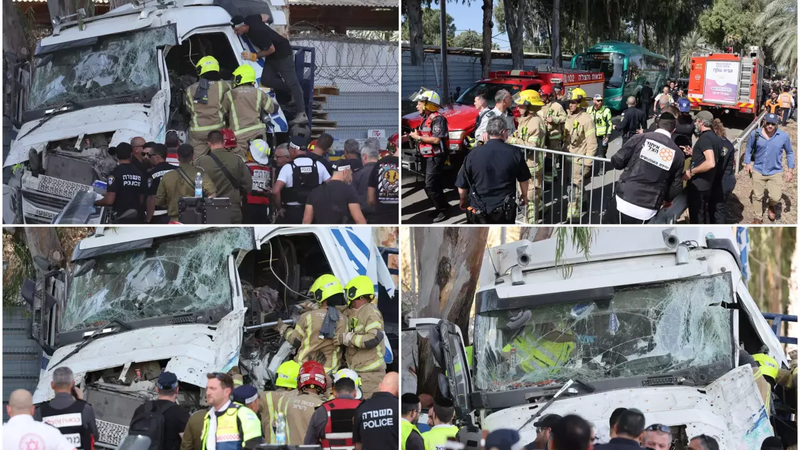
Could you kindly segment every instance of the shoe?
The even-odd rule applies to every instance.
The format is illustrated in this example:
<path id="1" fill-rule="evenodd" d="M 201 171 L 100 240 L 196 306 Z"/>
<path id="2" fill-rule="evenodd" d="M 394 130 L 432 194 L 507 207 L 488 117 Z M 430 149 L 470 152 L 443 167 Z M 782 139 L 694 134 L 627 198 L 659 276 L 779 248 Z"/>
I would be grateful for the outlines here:
<path id="1" fill-rule="evenodd" d="M 439 223 L 444 221 L 447 220 L 448 216 L 443 212 L 439 212 L 437 216 L 433 219 L 433 223 Z"/>
<path id="2" fill-rule="evenodd" d="M 295 115 L 295 117 L 289 123 L 290 125 L 301 124 L 308 124 L 309 121 L 307 116 L 305 112 L 300 112 Z"/>
<path id="3" fill-rule="evenodd" d="M 769 207 L 768 210 L 768 217 L 770 221 L 775 221 L 776 219 L 776 214 L 774 210 L 774 207 Z"/>

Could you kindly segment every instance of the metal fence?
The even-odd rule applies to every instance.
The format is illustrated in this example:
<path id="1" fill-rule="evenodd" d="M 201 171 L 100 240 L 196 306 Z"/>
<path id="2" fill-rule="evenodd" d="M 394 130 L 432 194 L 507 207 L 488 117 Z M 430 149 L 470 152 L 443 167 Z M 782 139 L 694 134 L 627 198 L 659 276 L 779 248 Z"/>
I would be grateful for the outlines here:
<path id="1" fill-rule="evenodd" d="M 527 204 L 518 209 L 517 224 L 561 224 L 565 223 L 585 225 L 607 223 L 607 215 L 613 203 L 616 182 L 620 173 L 610 165 L 610 159 L 592 156 L 583 156 L 562 151 L 526 146 L 516 145 L 523 153 L 532 177 L 529 183 Z M 519 195 L 519 184 L 517 190 Z"/>

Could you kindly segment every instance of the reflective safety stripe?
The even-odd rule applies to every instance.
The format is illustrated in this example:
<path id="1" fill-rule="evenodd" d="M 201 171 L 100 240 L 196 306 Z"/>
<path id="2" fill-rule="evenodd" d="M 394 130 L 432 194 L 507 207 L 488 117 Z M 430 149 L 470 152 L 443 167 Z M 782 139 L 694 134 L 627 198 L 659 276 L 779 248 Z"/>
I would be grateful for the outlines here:
<path id="1" fill-rule="evenodd" d="M 190 112 L 192 119 L 192 125 L 189 129 L 190 132 L 209 132 L 223 129 L 225 127 L 224 122 L 224 118 L 221 107 L 222 99 L 222 86 L 217 84 L 219 101 L 218 105 L 219 123 L 206 126 L 199 126 L 197 120 L 197 116 L 194 105 L 193 96 L 191 92 L 191 87 L 186 89 L 186 93 L 190 107 Z"/>
<path id="2" fill-rule="evenodd" d="M 230 90 L 227 94 L 229 96 L 229 100 L 231 104 L 231 110 L 233 122 L 233 128 L 234 134 L 238 136 L 252 131 L 257 131 L 265 129 L 264 125 L 260 123 L 250 126 L 241 129 L 238 116 L 231 92 Z M 261 108 L 262 96 L 262 92 L 260 89 L 256 89 L 257 97 L 256 99 L 257 103 L 257 108 Z"/>
<path id="3" fill-rule="evenodd" d="M 363 335 L 359 334 L 353 337 L 353 345 L 359 348 L 361 348 L 363 343 Z"/>
<path id="4" fill-rule="evenodd" d="M 382 327 L 382 323 L 377 321 L 370 324 L 365 328 L 365 332 L 368 332 L 372 330 L 373 329 L 381 329 Z"/>
<path id="5" fill-rule="evenodd" d="M 267 405 L 269 414 L 270 422 L 267 426 L 267 430 L 268 436 L 265 436 L 265 441 L 268 443 L 274 443 L 273 427 L 271 422 L 276 420 L 276 411 L 280 411 L 280 409 L 277 410 L 274 407 L 272 392 L 267 392 L 266 397 Z M 278 407 L 280 408 L 280 403 Z"/>
<path id="6" fill-rule="evenodd" d="M 305 358 L 310 349 L 310 337 L 312 333 L 312 321 L 311 314 L 307 314 L 305 322 L 306 330 L 304 330 L 305 337 L 301 345 L 301 349 L 297 356 L 296 362 L 300 363 L 305 362 Z"/>
<path id="7" fill-rule="evenodd" d="M 378 359 L 366 366 L 358 370 L 358 372 L 366 372 L 374 370 L 381 366 L 384 360 L 384 358 L 380 351 L 380 344 L 376 348 L 377 357 Z"/>

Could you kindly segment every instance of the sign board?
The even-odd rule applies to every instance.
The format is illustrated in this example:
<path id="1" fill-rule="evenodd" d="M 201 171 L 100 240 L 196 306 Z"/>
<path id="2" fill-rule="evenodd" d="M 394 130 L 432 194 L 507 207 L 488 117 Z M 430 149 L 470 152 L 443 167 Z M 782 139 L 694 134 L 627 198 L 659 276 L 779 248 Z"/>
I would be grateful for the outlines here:
<path id="1" fill-rule="evenodd" d="M 738 95 L 738 85 L 740 69 L 740 63 L 737 61 L 717 61 L 707 60 L 706 67 L 703 98 L 705 102 L 728 104 L 735 105 Z"/>
<path id="2" fill-rule="evenodd" d="M 382 140 L 386 139 L 386 133 L 384 129 L 369 129 L 367 133 L 367 137 L 370 138 L 376 138 L 380 140 Z"/>

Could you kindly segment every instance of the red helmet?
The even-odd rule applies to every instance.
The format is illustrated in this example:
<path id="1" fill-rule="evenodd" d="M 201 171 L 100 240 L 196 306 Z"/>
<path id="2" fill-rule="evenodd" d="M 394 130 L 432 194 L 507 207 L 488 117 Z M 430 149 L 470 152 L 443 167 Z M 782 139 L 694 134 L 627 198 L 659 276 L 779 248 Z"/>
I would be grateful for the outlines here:
<path id="1" fill-rule="evenodd" d="M 553 91 L 552 87 L 549 85 L 544 85 L 540 87 L 540 94 L 543 95 L 552 95 Z"/>
<path id="2" fill-rule="evenodd" d="M 399 136 L 396 132 L 395 134 L 391 135 L 388 140 L 388 145 L 393 147 L 396 148 L 398 144 Z"/>
<path id="3" fill-rule="evenodd" d="M 322 364 L 316 361 L 307 361 L 301 365 L 298 377 L 298 382 L 297 389 L 301 390 L 305 387 L 312 386 L 317 388 L 322 391 L 326 390 L 327 386 L 327 380 L 325 370 Z"/>
<path id="4" fill-rule="evenodd" d="M 314 140 L 313 140 L 308 144 L 307 149 L 309 152 L 313 151 L 316 145 L 317 141 L 316 139 Z"/>
<path id="5" fill-rule="evenodd" d="M 222 135 L 224 140 L 224 148 L 237 148 L 237 142 L 236 137 L 234 133 L 231 129 L 226 128 L 221 130 Z"/>

